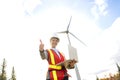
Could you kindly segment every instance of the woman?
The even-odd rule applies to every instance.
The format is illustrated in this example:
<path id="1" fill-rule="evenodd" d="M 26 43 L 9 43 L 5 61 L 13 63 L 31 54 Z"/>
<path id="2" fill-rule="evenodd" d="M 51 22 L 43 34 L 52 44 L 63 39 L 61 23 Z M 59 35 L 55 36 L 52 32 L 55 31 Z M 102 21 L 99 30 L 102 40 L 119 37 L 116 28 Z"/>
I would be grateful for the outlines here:
<path id="1" fill-rule="evenodd" d="M 39 48 L 40 54 L 42 59 L 46 59 L 48 61 L 49 65 L 49 66 L 47 74 L 46 80 L 69 80 L 67 79 L 71 76 L 67 73 L 67 69 L 73 69 L 74 68 L 74 64 L 77 62 L 74 60 L 66 61 L 65 58 L 60 51 L 57 50 L 56 47 L 60 40 L 56 35 L 52 36 L 50 39 L 51 49 L 48 49 L 44 50 L 44 45 L 40 39 L 40 44 Z"/>

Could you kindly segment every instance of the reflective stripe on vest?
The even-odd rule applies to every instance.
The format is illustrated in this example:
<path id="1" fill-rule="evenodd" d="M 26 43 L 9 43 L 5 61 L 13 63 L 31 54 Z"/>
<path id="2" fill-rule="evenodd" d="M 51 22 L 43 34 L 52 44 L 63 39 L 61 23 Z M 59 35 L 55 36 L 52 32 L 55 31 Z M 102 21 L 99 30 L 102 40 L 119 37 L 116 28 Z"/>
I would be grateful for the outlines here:
<path id="1" fill-rule="evenodd" d="M 58 69 L 56 70 L 61 70 L 63 68 L 61 66 L 51 65 L 49 65 L 49 68 Z"/>
<path id="2" fill-rule="evenodd" d="M 54 56 L 51 50 L 48 50 L 50 54 L 51 62 L 53 65 L 49 65 L 49 68 L 58 69 L 59 71 L 62 67 L 61 66 L 57 66 L 55 65 L 55 61 Z M 52 72 L 54 80 L 58 80 L 57 77 L 56 71 L 54 69 Z"/>

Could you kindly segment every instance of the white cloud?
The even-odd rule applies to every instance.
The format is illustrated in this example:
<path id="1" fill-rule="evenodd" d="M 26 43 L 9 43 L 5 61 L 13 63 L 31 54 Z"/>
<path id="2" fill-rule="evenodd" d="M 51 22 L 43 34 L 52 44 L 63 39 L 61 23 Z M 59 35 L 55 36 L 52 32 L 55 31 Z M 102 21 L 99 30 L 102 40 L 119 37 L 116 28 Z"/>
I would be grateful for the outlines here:
<path id="1" fill-rule="evenodd" d="M 91 7 L 91 12 L 95 18 L 95 19 L 99 19 L 100 16 L 106 16 L 108 13 L 108 9 L 107 11 L 108 6 L 107 1 L 109 0 L 94 0 L 93 5 L 92 9 Z"/>
<path id="2" fill-rule="evenodd" d="M 23 0 L 23 6 L 26 12 L 31 15 L 33 11 L 37 6 L 42 4 L 42 1 L 40 0 Z"/>
<path id="3" fill-rule="evenodd" d="M 100 70 L 107 70 L 109 72 L 113 72 L 113 74 L 116 70 L 115 59 L 114 55 L 116 55 L 117 54 L 117 56 L 117 58 L 120 54 L 118 54 L 117 53 L 119 53 L 120 53 L 119 50 L 120 52 L 119 48 L 120 50 L 120 44 L 118 44 L 118 42 L 120 43 L 120 36 L 119 38 L 120 32 L 120 26 L 119 28 L 120 24 L 120 18 L 116 19 L 112 25 L 107 29 L 103 31 L 101 35 L 99 35 L 99 37 L 95 40 L 94 41 L 91 45 L 90 47 L 89 45 L 88 54 L 86 54 L 90 56 L 88 57 L 89 63 L 90 61 L 92 65 L 89 66 L 89 67 L 91 66 L 91 70 L 88 71 L 92 72 L 96 71 L 100 71 L 103 72 Z M 118 62 L 120 62 L 119 60 Z M 95 57 L 92 57 L 93 56 Z"/>

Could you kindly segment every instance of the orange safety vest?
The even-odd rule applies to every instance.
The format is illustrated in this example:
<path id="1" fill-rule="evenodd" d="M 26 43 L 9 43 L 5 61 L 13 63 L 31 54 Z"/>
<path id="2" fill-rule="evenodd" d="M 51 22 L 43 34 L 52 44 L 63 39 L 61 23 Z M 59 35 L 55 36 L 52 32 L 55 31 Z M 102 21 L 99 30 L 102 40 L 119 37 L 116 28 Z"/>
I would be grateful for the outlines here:
<path id="1" fill-rule="evenodd" d="M 59 66 L 55 65 L 57 64 L 64 61 L 65 59 L 63 55 L 59 52 L 60 54 L 60 59 L 59 57 L 54 50 L 50 49 L 46 51 L 48 51 L 48 57 L 49 69 L 50 73 L 49 71 L 50 79 L 51 80 L 63 80 L 64 77 L 67 72 L 67 71 L 63 66 Z"/>

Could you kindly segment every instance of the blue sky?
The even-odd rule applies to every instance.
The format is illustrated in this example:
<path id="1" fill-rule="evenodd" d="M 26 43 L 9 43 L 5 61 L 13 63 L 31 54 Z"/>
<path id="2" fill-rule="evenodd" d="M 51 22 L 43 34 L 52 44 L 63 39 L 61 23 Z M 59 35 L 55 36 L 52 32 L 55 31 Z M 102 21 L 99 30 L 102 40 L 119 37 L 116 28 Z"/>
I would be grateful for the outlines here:
<path id="1" fill-rule="evenodd" d="M 53 7 L 60 7 L 62 6 L 67 7 L 76 11 L 80 13 L 84 14 L 88 17 L 96 21 L 97 25 L 103 29 L 105 29 L 109 27 L 114 21 L 116 18 L 120 16 L 120 13 L 119 8 L 120 10 L 119 1 L 117 0 L 101 0 L 101 1 L 100 5 L 98 2 L 97 4 L 97 1 L 100 2 L 99 0 L 63 0 L 65 1 L 61 0 L 56 0 L 58 1 L 54 0 L 49 1 L 47 0 L 41 0 L 42 4 L 43 5 L 37 5 L 33 11 L 34 14 L 38 14 L 47 9 Z M 96 15 L 96 16 L 90 11 L 94 8 L 94 12 Z M 98 17 L 99 15 L 99 18 L 96 19 L 96 17 L 97 16 Z M 103 7 L 103 12 L 102 10 Z M 101 7 L 101 11 L 100 9 Z M 105 16 L 104 14 L 105 12 Z"/>
<path id="2" fill-rule="evenodd" d="M 48 65 L 46 61 L 41 60 L 40 57 L 38 49 L 39 44 L 39 40 L 42 39 L 43 43 L 45 44 L 45 48 L 49 48 L 49 40 L 50 34 L 54 33 L 55 32 L 65 30 L 68 24 L 71 15 L 72 19 L 69 30 L 85 43 L 86 43 L 88 47 L 86 47 L 83 45 L 70 35 L 71 42 L 73 47 L 77 48 L 79 60 L 78 66 L 80 73 L 82 77 L 83 78 L 87 80 L 95 80 L 96 73 L 108 70 L 109 71 L 114 70 L 115 72 L 115 66 L 113 62 L 115 61 L 119 62 L 120 42 L 120 37 L 119 39 L 120 31 L 120 26 L 119 28 L 120 22 L 120 13 L 119 8 L 120 10 L 119 0 L 3 0 L 5 1 L 0 1 L 0 11 L 1 9 L 0 18 L 1 23 L 0 26 L 0 38 L 1 36 L 0 45 L 0 60 L 1 62 L 3 58 L 6 58 L 7 62 L 7 66 L 8 73 L 11 73 L 11 70 L 14 65 L 16 73 L 17 79 L 18 80 L 25 80 L 44 79 L 46 74 L 47 68 Z M 67 58 L 69 58 L 68 53 L 67 44 L 68 46 L 68 41 L 66 37 L 66 36 L 61 34 L 60 36 L 59 34 L 60 39 L 61 39 L 59 44 L 58 47 L 61 51 L 63 51 Z M 72 78 L 69 79 L 71 80 L 76 79 L 76 76 L 72 73 L 74 73 L 74 69 L 68 72 L 72 74 Z M 91 63 L 91 65 L 90 65 L 87 63 Z M 89 69 L 87 66 L 89 65 Z M 23 74 L 23 70 L 25 71 Z M 45 65 L 40 65 L 43 64 Z"/>

